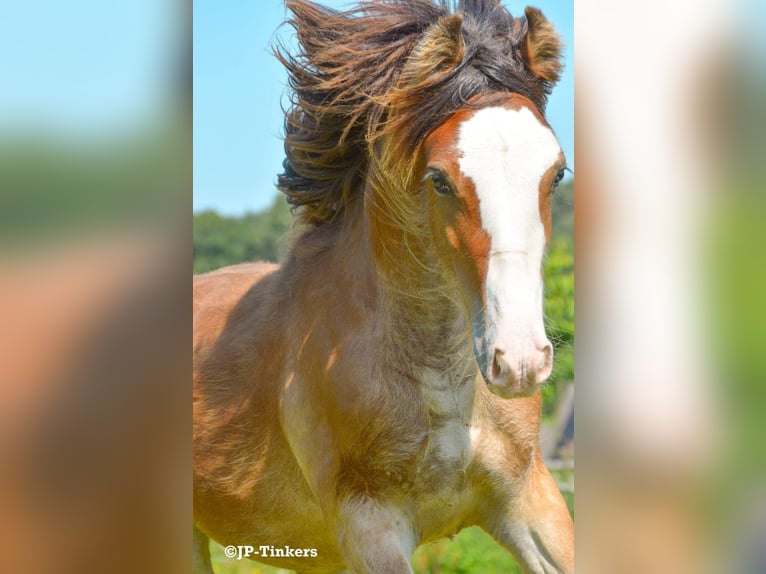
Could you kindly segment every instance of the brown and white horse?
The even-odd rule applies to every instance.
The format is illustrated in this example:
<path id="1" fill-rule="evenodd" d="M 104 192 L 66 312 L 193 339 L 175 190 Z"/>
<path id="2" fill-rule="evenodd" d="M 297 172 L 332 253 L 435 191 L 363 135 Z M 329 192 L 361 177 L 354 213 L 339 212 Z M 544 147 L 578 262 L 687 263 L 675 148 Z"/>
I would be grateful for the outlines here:
<path id="1" fill-rule="evenodd" d="M 551 225 L 550 201 L 565 164 L 559 145 L 543 114 L 546 97 L 560 73 L 560 40 L 539 10 L 527 8 L 524 18 L 512 18 L 496 0 L 462 0 L 451 14 L 446 4 L 423 0 L 371 1 L 350 12 L 336 12 L 302 0 L 288 0 L 302 53 L 296 56 L 277 51 L 289 71 L 294 104 L 287 117 L 285 171 L 278 184 L 298 210 L 303 228 L 282 265 L 249 264 L 230 267 L 194 278 L 194 500 L 196 572 L 211 572 L 208 536 L 225 545 L 281 548 L 287 557 L 266 548 L 250 558 L 303 572 L 410 573 L 410 557 L 416 546 L 478 524 L 515 555 L 527 572 L 573 572 L 573 525 L 565 503 L 541 459 L 539 446 L 540 386 L 550 374 L 553 350 L 544 332 L 542 260 Z"/>

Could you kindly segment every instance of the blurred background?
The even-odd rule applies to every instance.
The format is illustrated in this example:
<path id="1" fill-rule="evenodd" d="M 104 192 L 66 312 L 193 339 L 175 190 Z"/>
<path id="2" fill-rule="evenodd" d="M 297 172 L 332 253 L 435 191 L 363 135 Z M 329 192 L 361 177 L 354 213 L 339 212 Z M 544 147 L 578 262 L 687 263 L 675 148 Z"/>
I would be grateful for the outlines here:
<path id="1" fill-rule="evenodd" d="M 0 571 L 32 573 L 107 572 L 189 572 L 191 398 L 188 393 L 191 292 L 188 275 L 191 267 L 191 6 L 181 2 L 148 0 L 118 2 L 36 0 L 3 4 L 0 19 L 0 510 Z"/>
<path id="2" fill-rule="evenodd" d="M 764 463 L 764 383 L 766 379 L 766 258 L 764 175 L 765 57 L 763 3 L 704 1 L 605 3 L 585 0 L 576 4 L 575 56 L 578 171 L 576 191 L 578 476 L 577 569 L 584 573 L 624 572 L 766 572 Z"/>

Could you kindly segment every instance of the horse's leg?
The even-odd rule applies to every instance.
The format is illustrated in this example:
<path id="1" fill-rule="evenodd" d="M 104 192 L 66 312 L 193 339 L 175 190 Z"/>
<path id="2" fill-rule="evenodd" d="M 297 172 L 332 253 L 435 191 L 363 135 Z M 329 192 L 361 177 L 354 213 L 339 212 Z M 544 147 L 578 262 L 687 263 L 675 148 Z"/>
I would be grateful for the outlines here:
<path id="1" fill-rule="evenodd" d="M 525 572 L 534 574 L 565 573 L 574 573 L 574 529 L 572 520 L 566 505 L 553 479 L 541 459 L 537 458 L 527 477 L 519 495 L 505 500 L 490 511 L 483 526 L 491 534 L 517 558 Z"/>
<path id="2" fill-rule="evenodd" d="M 337 514 L 336 529 L 339 549 L 348 567 L 349 572 L 355 574 L 412 574 L 410 558 L 415 546 L 415 539 L 410 525 L 403 513 L 393 507 L 366 497 L 359 497 L 342 504 Z"/>
<path id="3" fill-rule="evenodd" d="M 194 527 L 193 530 L 193 574 L 215 574 L 211 562 L 209 546 L 209 537 Z"/>

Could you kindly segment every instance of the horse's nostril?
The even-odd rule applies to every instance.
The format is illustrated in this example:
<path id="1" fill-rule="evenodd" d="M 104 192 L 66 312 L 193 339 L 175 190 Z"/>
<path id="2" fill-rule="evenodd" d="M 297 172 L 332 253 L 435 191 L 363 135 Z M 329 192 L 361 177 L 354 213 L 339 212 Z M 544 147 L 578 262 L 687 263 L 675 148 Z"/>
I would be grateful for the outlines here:
<path id="1" fill-rule="evenodd" d="M 541 348 L 532 347 L 527 354 L 517 358 L 513 352 L 506 353 L 503 348 L 495 348 L 493 353 L 490 371 L 490 384 L 504 388 L 514 388 L 522 394 L 547 380 L 550 376 L 553 356 L 553 350 L 551 344 L 547 343 Z"/>
<path id="2" fill-rule="evenodd" d="M 537 367 L 537 374 L 536 378 L 538 383 L 541 383 L 548 379 L 551 373 L 553 356 L 553 349 L 551 344 L 547 343 L 540 352 Z"/>
<path id="3" fill-rule="evenodd" d="M 496 380 L 501 377 L 508 373 L 509 369 L 508 365 L 503 358 L 504 352 L 499 349 L 495 349 L 493 356 L 491 372 L 492 379 Z"/>
<path id="4" fill-rule="evenodd" d="M 543 350 L 544 364 L 545 366 L 549 366 L 552 361 L 553 351 L 552 345 L 550 343 L 545 346 Z"/>

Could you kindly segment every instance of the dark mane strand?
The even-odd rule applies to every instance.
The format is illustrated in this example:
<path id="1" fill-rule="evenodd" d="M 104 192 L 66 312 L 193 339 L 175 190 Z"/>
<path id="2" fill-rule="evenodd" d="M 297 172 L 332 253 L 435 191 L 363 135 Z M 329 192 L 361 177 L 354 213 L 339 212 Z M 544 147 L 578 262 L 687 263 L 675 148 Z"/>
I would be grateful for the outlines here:
<path id="1" fill-rule="evenodd" d="M 380 138 L 396 139 L 397 155 L 413 152 L 424 137 L 444 120 L 478 94 L 497 92 L 522 94 L 543 110 L 554 81 L 530 72 L 526 46 L 527 18 L 513 18 L 497 0 L 461 0 L 455 3 L 439 0 L 385 0 L 363 2 L 349 11 L 336 11 L 305 0 L 286 0 L 294 17 L 288 22 L 295 28 L 300 51 L 293 56 L 280 44 L 274 52 L 288 70 L 292 106 L 286 111 L 284 172 L 278 177 L 278 186 L 293 206 L 300 206 L 303 220 L 314 225 L 334 220 L 353 201 L 363 194 L 372 146 Z M 548 66 L 556 70 L 557 60 Z"/>

